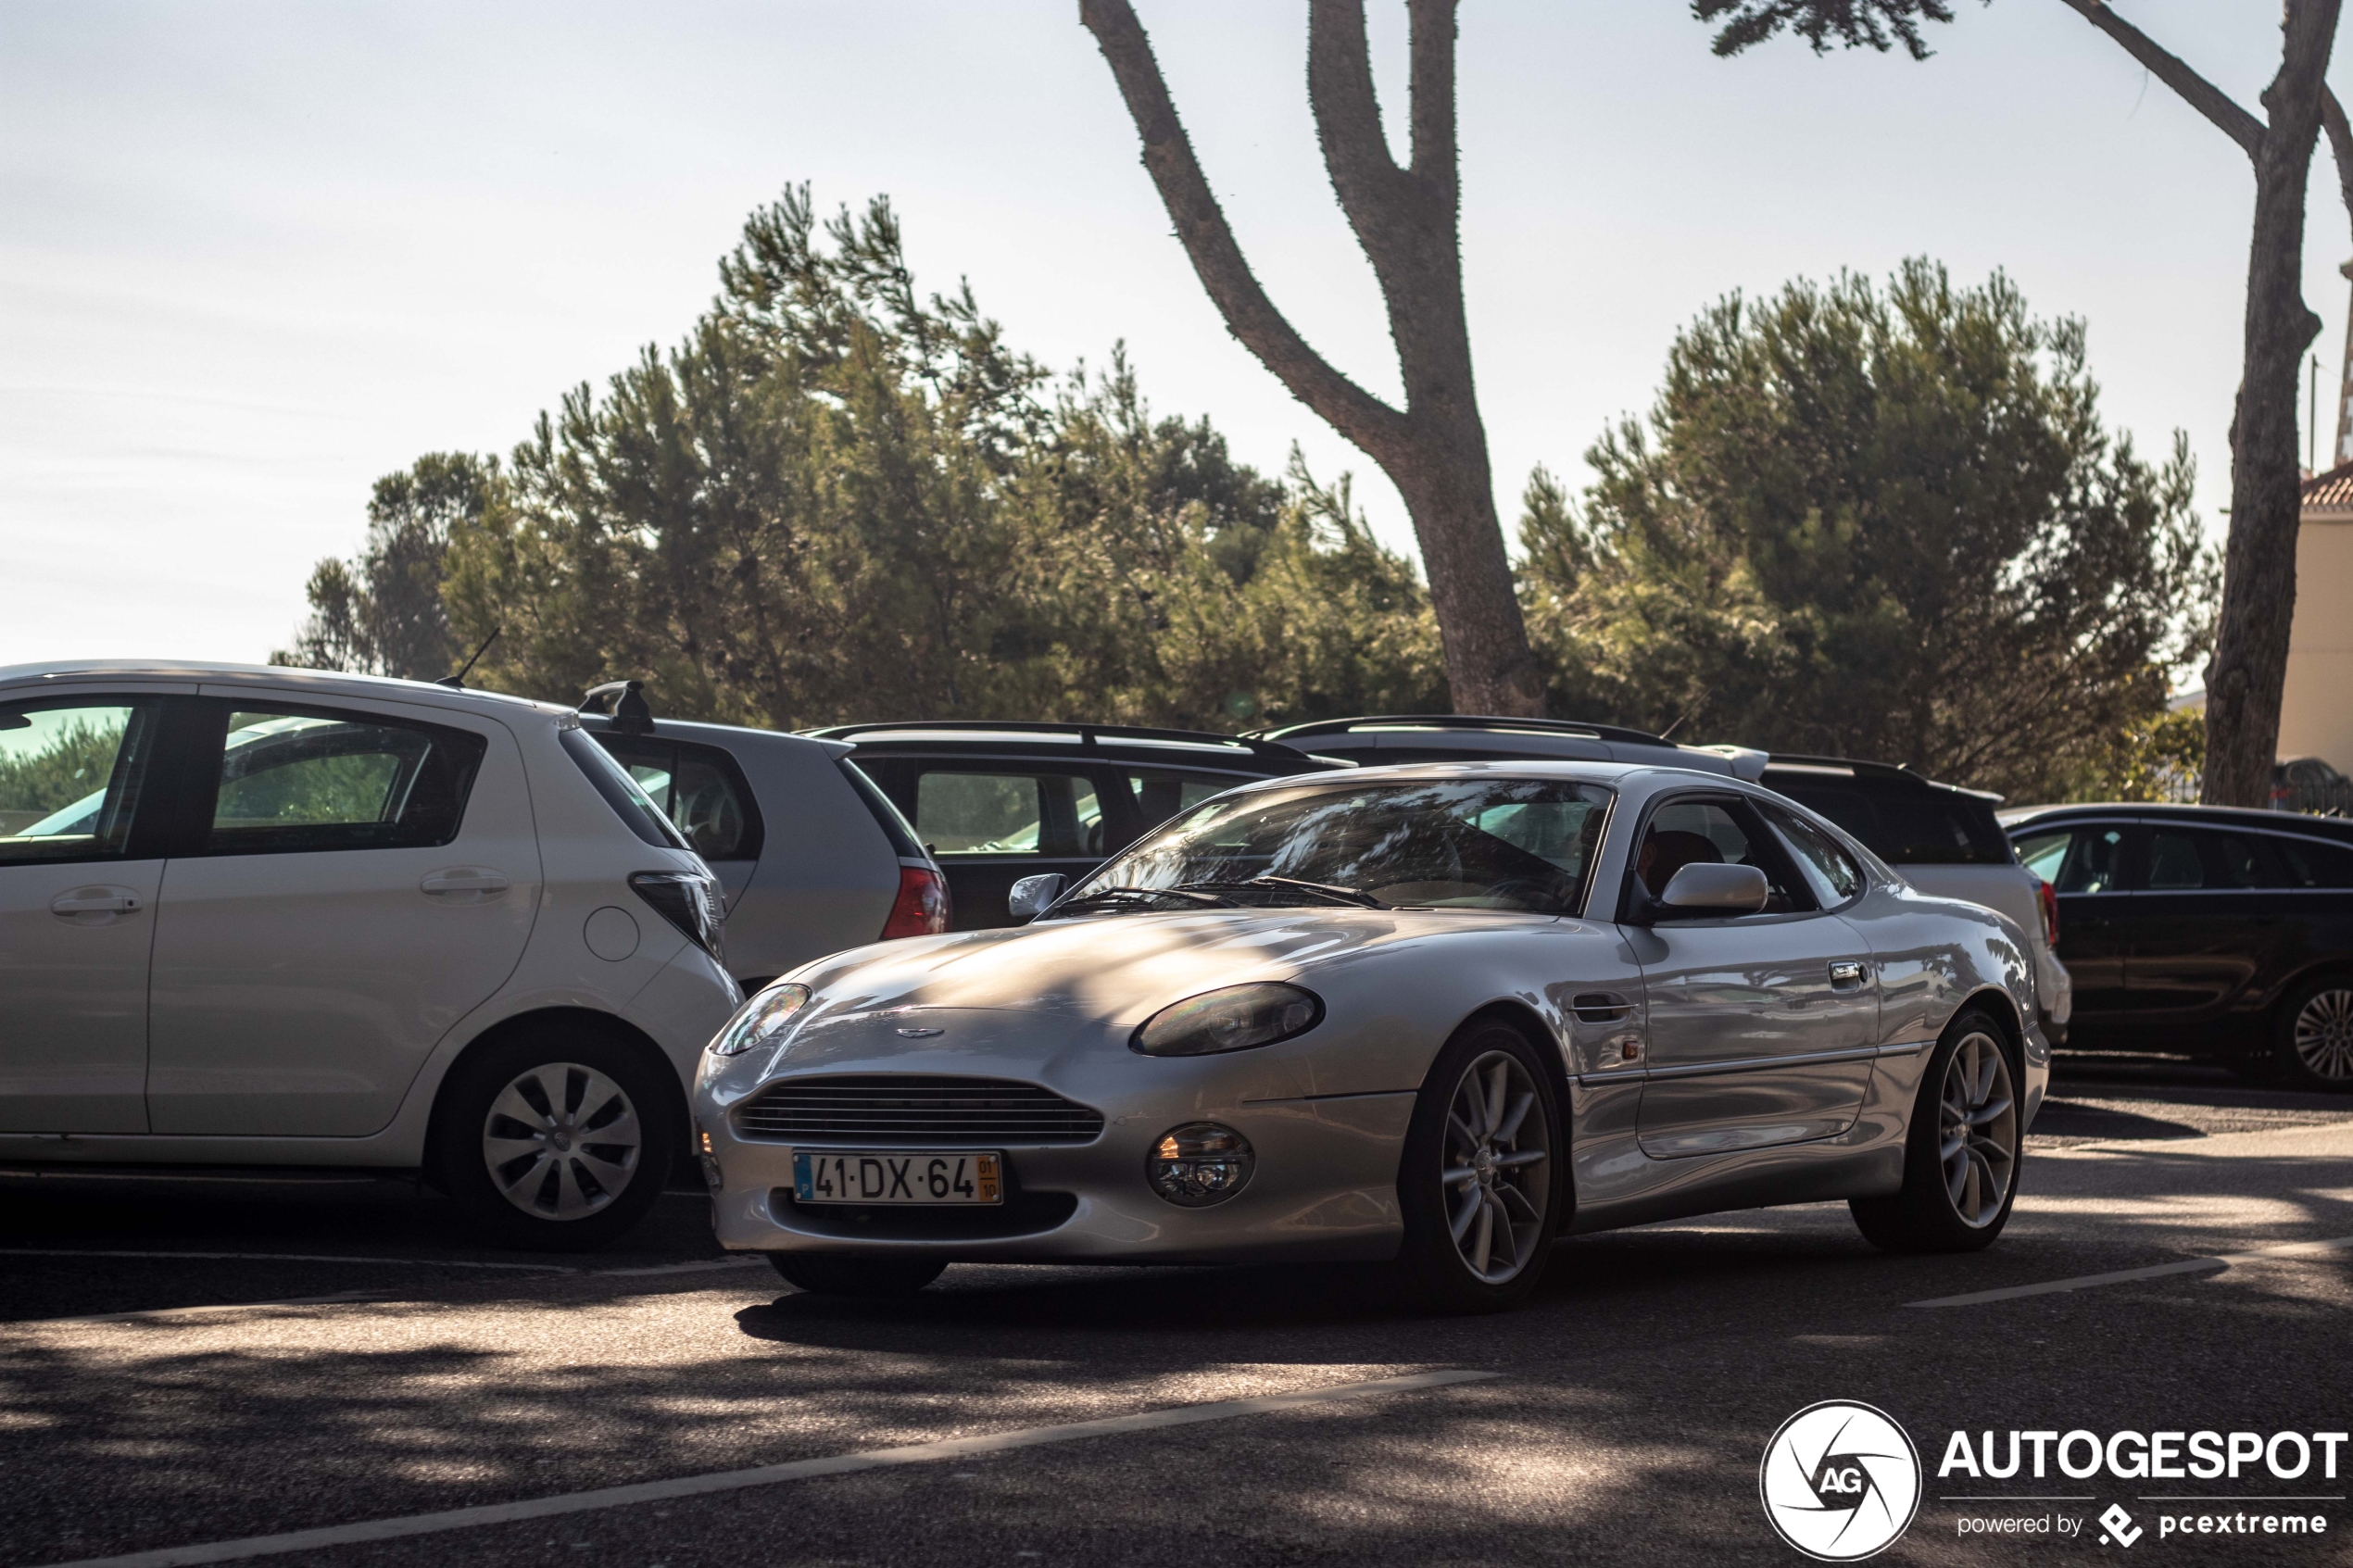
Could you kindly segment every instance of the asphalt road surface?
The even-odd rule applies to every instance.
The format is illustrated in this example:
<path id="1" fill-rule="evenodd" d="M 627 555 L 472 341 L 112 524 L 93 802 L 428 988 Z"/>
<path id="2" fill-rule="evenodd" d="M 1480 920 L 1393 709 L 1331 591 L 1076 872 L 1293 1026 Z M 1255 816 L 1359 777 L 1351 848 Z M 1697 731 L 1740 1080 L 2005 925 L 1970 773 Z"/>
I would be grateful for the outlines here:
<path id="1" fill-rule="evenodd" d="M 2262 1562 L 2353 1560 L 2353 1449 L 2290 1481 L 2254 1466 L 2233 1482 L 1938 1476 L 1952 1431 L 2342 1431 L 2353 1426 L 2353 1364 L 2345 1353 L 2353 1236 L 2353 1101 L 2242 1088 L 2217 1075 L 2158 1064 L 2068 1071 L 2031 1139 L 2018 1213 L 1998 1246 L 1972 1258 L 1894 1258 L 1869 1249 L 1837 1204 L 1763 1210 L 1573 1240 L 1558 1249 L 1535 1306 L 1503 1318 L 1428 1320 L 1403 1308 L 1379 1271 L 958 1269 L 907 1302 L 854 1305 L 791 1292 L 762 1265 L 718 1254 L 698 1194 L 670 1194 L 623 1246 L 588 1258 L 535 1259 L 474 1245 L 450 1228 L 446 1206 L 405 1183 L 362 1179 L 0 1177 L 0 1568 L 108 1560 L 394 1565 L 1147 1564 L 1803 1562 L 1770 1531 L 1758 1499 L 1759 1456 L 1788 1416 L 1826 1399 L 1872 1403 L 1906 1428 L 1927 1465 L 1919 1515 L 1883 1561 L 1957 1564 L 2106 1558 Z M 2321 1537 L 2160 1534 L 2166 1516 L 2322 1518 Z M 2013 1518 L 2049 1533 L 1963 1535 L 1964 1524 Z M 2109 1504 L 2128 1512 L 2133 1545 L 2101 1543 Z M 2053 1291 L 2036 1286 L 2186 1264 Z"/>

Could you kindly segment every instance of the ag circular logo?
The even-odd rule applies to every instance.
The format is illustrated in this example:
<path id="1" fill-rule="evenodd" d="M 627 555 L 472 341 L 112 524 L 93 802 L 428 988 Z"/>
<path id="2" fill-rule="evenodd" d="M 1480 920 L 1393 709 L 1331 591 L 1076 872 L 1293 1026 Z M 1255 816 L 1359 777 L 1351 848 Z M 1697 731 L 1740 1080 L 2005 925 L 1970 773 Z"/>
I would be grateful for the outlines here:
<path id="1" fill-rule="evenodd" d="M 1760 1497 L 1768 1521 L 1786 1544 L 1818 1562 L 1852 1562 L 1874 1555 L 1901 1537 L 1916 1515 L 1921 1494 L 1922 1468 L 1916 1448 L 1902 1428 L 1884 1412 L 1866 1404 L 1831 1399 L 1807 1407 L 1786 1420 L 1768 1444 L 1759 1474 Z"/>

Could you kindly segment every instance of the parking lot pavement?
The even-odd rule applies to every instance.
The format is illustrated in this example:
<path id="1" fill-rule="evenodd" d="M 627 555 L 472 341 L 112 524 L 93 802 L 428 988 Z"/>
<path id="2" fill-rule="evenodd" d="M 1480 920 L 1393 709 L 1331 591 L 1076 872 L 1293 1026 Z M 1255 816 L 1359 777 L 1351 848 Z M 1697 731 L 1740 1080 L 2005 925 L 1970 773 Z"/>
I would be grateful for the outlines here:
<path id="1" fill-rule="evenodd" d="M 0 1565 L 46 1564 L 326 1529 L 277 1561 L 355 1565 L 867 1563 L 1792 1562 L 1758 1509 L 1756 1470 L 1766 1439 L 1795 1410 L 1828 1398 L 1867 1400 L 1896 1416 L 1924 1452 L 1927 1500 L 1889 1561 L 1978 1563 L 2102 1551 L 2095 1520 L 2073 1539 L 1961 1537 L 1963 1517 L 2094 1515 L 2117 1501 L 2148 1529 L 2134 1553 L 2201 1562 L 2341 1561 L 2344 1537 L 2160 1540 L 2147 1493 L 2305 1493 L 2325 1500 L 2197 1506 L 2308 1509 L 2353 1532 L 2347 1480 L 1975 1482 L 1935 1474 L 1950 1431 L 2345 1430 L 2353 1382 L 2342 1352 L 2352 1250 L 2261 1250 L 2353 1236 L 2353 1104 L 2239 1087 L 2159 1068 L 2065 1075 L 2031 1143 L 2018 1216 L 1993 1250 L 1968 1258 L 1890 1258 L 1863 1245 L 1839 1205 L 1763 1210 L 1571 1240 L 1558 1251 L 1534 1307 L 1502 1318 L 1431 1320 L 1403 1311 L 1378 1271 L 958 1269 L 906 1302 L 849 1303 L 788 1292 L 763 1269 L 717 1259 L 692 1195 L 664 1202 L 622 1249 L 586 1259 L 522 1258 L 462 1244 L 433 1200 L 398 1183 L 305 1186 L 2 1178 L 0 1358 Z M 765 1484 L 694 1492 L 686 1480 L 775 1465 Z M 2182 1272 L 2054 1290 L 2050 1286 L 2179 1262 Z M 460 1508 L 494 1511 L 423 1534 L 417 1518 Z M 1994 1504 L 1954 1498 L 2055 1493 L 2083 1500 Z M 612 1506 L 580 1507 L 582 1492 L 645 1487 Z M 2026 1292 L 1972 1305 L 1913 1305 L 2004 1291 Z M 1362 1389 L 1431 1374 L 1492 1376 Z"/>

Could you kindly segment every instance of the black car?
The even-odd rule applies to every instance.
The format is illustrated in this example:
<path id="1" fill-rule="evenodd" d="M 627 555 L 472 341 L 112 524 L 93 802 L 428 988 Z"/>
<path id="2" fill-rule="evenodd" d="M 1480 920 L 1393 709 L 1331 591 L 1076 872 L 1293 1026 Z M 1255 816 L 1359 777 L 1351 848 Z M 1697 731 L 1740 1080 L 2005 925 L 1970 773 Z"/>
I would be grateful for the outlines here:
<path id="1" fill-rule="evenodd" d="M 1200 732 L 1115 726 L 965 721 L 856 724 L 805 732 L 815 738 L 851 743 L 850 761 L 876 784 L 908 821 L 946 875 L 951 896 L 951 930 L 982 929 L 1017 924 L 1006 903 L 1013 883 L 1027 875 L 1058 872 L 1075 881 L 1152 827 L 1211 795 L 1256 779 L 1321 771 L 1349 765 L 1281 744 Z"/>
<path id="2" fill-rule="evenodd" d="M 2159 805 L 2048 807 L 2001 814 L 2020 860 L 2057 890 L 2061 957 L 2074 977 L 2073 1047 L 2188 1052 L 2223 1062 L 2254 1076 L 2280 1075 L 2302 1087 L 2353 1090 L 2353 822 L 2277 812 Z"/>

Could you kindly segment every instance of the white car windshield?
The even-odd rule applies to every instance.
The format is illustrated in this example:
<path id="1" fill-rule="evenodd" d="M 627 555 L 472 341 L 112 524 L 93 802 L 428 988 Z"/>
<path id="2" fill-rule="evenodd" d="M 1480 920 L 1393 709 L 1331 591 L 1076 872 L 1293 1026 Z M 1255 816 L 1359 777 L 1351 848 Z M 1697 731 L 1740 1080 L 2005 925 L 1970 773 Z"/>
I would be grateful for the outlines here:
<path id="1" fill-rule="evenodd" d="M 1555 780 L 1483 779 L 1306 786 L 1219 797 L 1176 820 L 1106 864 L 1054 906 L 1053 914 L 1204 906 L 1308 903 L 1570 913 L 1578 911 L 1612 793 L 1603 787 Z"/>

